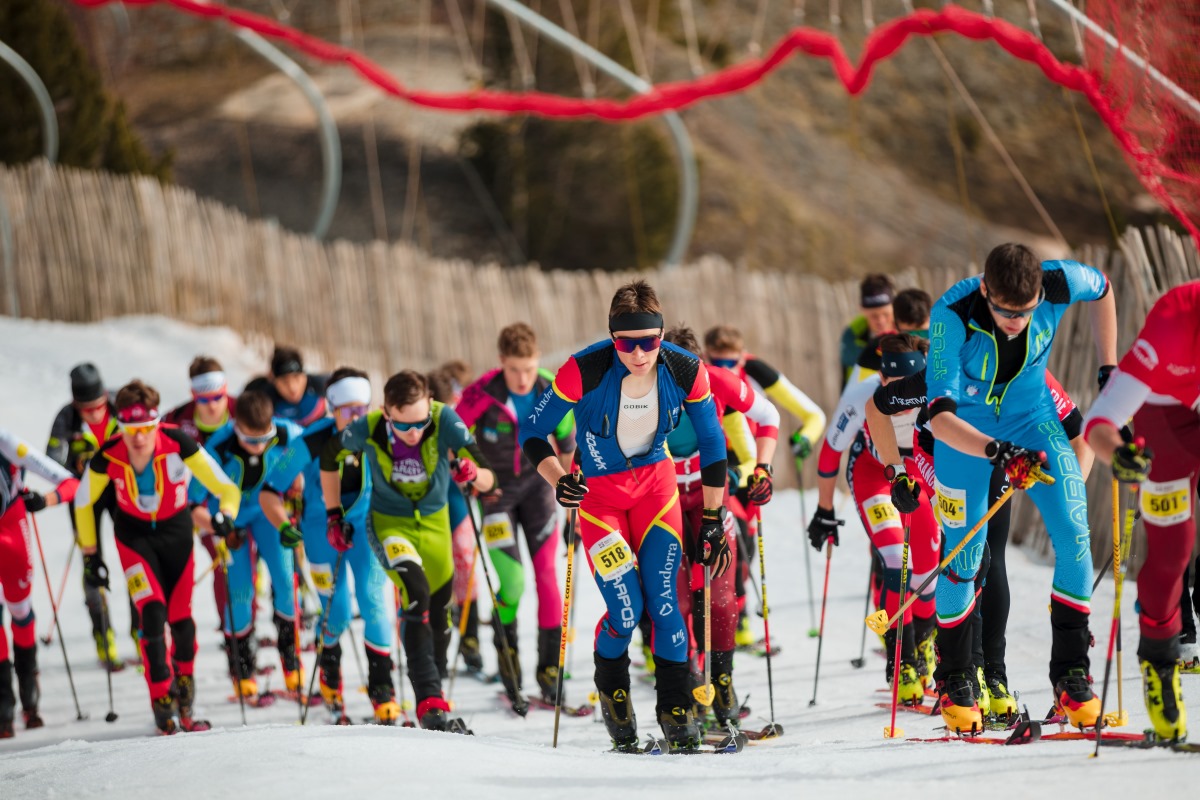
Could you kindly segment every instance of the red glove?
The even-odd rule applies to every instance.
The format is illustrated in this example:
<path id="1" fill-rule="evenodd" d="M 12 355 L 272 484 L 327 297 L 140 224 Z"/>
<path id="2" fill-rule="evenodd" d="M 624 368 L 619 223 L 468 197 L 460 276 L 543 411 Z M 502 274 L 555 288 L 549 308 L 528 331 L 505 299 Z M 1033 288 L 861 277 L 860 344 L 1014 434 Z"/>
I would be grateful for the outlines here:
<path id="1" fill-rule="evenodd" d="M 353 525 L 345 519 L 340 508 L 327 509 L 327 539 L 331 547 L 339 553 L 348 551 L 351 547 L 351 540 L 354 532 Z"/>
<path id="2" fill-rule="evenodd" d="M 452 466 L 451 474 L 454 481 L 459 484 L 468 484 L 474 482 L 478 475 L 478 469 L 475 463 L 469 459 L 463 458 L 456 461 Z"/>
<path id="3" fill-rule="evenodd" d="M 73 477 L 71 477 L 62 481 L 56 488 L 56 490 L 60 503 L 70 503 L 74 498 L 77 492 L 79 485 L 79 480 Z"/>

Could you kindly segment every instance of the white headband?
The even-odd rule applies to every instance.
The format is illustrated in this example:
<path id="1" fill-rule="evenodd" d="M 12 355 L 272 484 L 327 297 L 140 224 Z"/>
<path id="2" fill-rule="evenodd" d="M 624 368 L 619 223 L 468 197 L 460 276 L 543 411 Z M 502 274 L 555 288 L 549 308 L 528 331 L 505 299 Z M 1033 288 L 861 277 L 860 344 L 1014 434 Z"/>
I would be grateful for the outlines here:
<path id="1" fill-rule="evenodd" d="M 197 375 L 191 379 L 191 389 L 194 394 L 203 395 L 213 394 L 223 389 L 227 386 L 226 374 L 221 371 L 215 371 Z"/>
<path id="2" fill-rule="evenodd" d="M 371 400 L 371 388 L 369 379 L 351 376 L 340 380 L 326 388 L 326 398 L 330 408 L 336 408 L 345 405 L 369 405 Z"/>

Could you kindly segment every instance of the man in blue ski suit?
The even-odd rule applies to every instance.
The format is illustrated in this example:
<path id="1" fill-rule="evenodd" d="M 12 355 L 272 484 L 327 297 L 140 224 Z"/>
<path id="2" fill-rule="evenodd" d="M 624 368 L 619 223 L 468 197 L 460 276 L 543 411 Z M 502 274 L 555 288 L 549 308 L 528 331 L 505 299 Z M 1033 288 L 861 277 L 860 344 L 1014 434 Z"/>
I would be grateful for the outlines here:
<path id="1" fill-rule="evenodd" d="M 1088 649 L 1092 568 L 1085 488 L 1078 461 L 1063 429 L 1045 379 L 1047 362 L 1059 322 L 1071 303 L 1089 301 L 1102 381 L 1116 360 L 1116 305 L 1107 276 L 1092 267 L 1066 260 L 1042 262 L 1024 245 L 1006 244 L 995 248 L 987 258 L 984 274 L 960 281 L 938 300 L 931 315 L 929 364 L 927 375 L 937 492 L 946 552 L 957 546 L 987 511 L 989 482 L 994 465 L 1006 470 L 1014 486 L 1025 489 L 1043 517 L 1056 557 L 1051 598 L 1052 647 L 1049 673 L 1059 710 L 1076 726 L 1094 726 L 1101 705 L 1090 688 Z M 966 731 L 981 726 L 972 656 L 969 618 L 975 602 L 973 581 L 981 563 L 986 539 L 986 525 L 947 567 L 936 591 L 940 664 L 936 672 L 940 709 L 949 729 Z"/>

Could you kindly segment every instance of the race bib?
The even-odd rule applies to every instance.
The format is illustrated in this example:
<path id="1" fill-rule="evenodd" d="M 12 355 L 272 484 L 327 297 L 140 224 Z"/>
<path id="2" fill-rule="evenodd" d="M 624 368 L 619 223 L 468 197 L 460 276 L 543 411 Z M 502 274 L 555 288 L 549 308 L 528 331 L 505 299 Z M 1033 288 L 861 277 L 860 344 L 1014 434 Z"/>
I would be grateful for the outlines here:
<path id="1" fill-rule="evenodd" d="M 938 480 L 935 485 L 938 515 L 943 526 L 947 528 L 966 528 L 965 500 L 966 496 L 966 490 L 947 487 Z"/>
<path id="2" fill-rule="evenodd" d="M 629 545 L 616 531 L 603 537 L 589 548 L 589 554 L 596 572 L 606 581 L 614 581 L 635 567 L 635 560 Z"/>
<path id="3" fill-rule="evenodd" d="M 153 589 L 145 573 L 144 565 L 139 562 L 125 571 L 128 590 L 130 598 L 136 603 L 150 597 L 153 593 Z"/>
<path id="4" fill-rule="evenodd" d="M 866 499 L 863 503 L 863 513 L 872 534 L 876 533 L 885 528 L 896 527 L 899 519 L 899 514 L 888 495 L 877 495 Z"/>
<path id="5" fill-rule="evenodd" d="M 388 565 L 393 568 L 403 562 L 411 562 L 419 565 L 423 562 L 412 543 L 402 536 L 394 536 L 383 540 L 382 544 Z"/>
<path id="6" fill-rule="evenodd" d="M 510 517 L 507 512 L 499 512 L 484 516 L 482 533 L 488 548 L 501 549 L 515 544 L 515 539 Z"/>
<path id="7" fill-rule="evenodd" d="M 186 480 L 188 473 L 187 468 L 179 453 L 171 453 L 166 456 L 165 463 L 165 470 L 169 482 L 174 483 L 182 482 Z"/>
<path id="8" fill-rule="evenodd" d="M 310 562 L 309 566 L 310 572 L 314 585 L 319 593 L 327 596 L 332 592 L 333 586 L 332 565 Z"/>
<path id="9" fill-rule="evenodd" d="M 1186 478 L 1163 483 L 1148 481 L 1141 484 L 1140 497 L 1141 510 L 1148 524 L 1164 527 L 1184 522 L 1192 517 L 1191 490 L 1189 479 Z"/>

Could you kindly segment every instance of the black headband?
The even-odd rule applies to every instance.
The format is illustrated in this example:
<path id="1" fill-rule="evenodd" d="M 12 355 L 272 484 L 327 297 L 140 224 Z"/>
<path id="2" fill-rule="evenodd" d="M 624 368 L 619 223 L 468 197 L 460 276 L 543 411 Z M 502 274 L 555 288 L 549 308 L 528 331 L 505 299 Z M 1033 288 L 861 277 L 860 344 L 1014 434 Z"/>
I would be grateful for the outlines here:
<path id="1" fill-rule="evenodd" d="M 664 327 L 663 317 L 661 313 L 647 312 L 626 312 L 610 316 L 609 321 L 610 332 L 652 329 L 660 329 Z"/>
<path id="2" fill-rule="evenodd" d="M 880 371 L 884 377 L 893 378 L 901 378 L 914 375 L 926 367 L 926 359 L 919 350 L 899 353 L 882 353 Z"/>
<path id="3" fill-rule="evenodd" d="M 890 291 L 885 291 L 875 294 L 862 294 L 860 300 L 861 307 L 869 309 L 881 307 L 892 304 L 894 298 Z"/>

